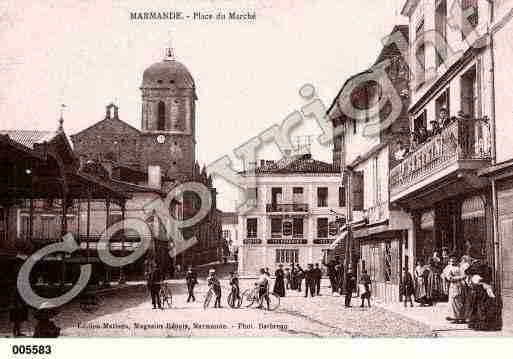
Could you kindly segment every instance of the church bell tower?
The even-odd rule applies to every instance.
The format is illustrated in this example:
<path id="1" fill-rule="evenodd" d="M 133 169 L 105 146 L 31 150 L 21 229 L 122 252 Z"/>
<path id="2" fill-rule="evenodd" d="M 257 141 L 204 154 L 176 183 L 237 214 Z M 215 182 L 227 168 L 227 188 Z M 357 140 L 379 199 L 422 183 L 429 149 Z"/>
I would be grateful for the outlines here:
<path id="1" fill-rule="evenodd" d="M 187 68 L 175 59 L 173 49 L 168 48 L 162 61 L 153 64 L 144 71 L 142 84 L 140 88 L 142 93 L 142 108 L 141 119 L 142 137 L 140 145 L 141 164 L 148 168 L 150 186 L 153 178 L 160 175 L 172 180 L 176 179 L 183 181 L 192 176 L 195 159 L 195 106 L 196 96 L 194 80 Z"/>

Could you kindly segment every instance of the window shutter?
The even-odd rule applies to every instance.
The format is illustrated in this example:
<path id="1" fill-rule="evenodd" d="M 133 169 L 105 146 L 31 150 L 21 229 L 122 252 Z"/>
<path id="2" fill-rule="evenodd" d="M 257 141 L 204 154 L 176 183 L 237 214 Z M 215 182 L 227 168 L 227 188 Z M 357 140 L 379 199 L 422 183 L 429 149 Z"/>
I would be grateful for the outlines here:
<path id="1" fill-rule="evenodd" d="M 363 211 L 364 205 L 364 178 L 363 171 L 353 173 L 352 180 L 352 184 L 353 206 L 353 210 L 358 211 Z"/>

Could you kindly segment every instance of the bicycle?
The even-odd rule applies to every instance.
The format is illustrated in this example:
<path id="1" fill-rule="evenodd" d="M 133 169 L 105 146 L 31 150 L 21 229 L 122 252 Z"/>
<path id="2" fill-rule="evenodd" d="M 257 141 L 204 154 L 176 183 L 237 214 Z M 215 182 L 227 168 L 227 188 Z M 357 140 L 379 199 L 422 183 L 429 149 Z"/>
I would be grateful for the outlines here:
<path id="1" fill-rule="evenodd" d="M 256 285 L 253 289 L 247 289 L 243 292 L 241 296 L 242 300 L 241 304 L 247 308 L 251 307 L 254 303 L 259 303 L 259 308 L 263 308 L 265 297 L 266 295 L 269 300 L 269 306 L 268 310 L 273 311 L 279 307 L 280 303 L 280 297 L 274 293 L 267 291 L 262 298 L 259 294 L 259 289 Z"/>
<path id="2" fill-rule="evenodd" d="M 203 305 L 204 309 L 207 309 L 209 306 L 213 297 L 217 296 L 216 295 L 213 289 L 214 288 L 209 288 L 209 289 L 205 297 Z"/>
<path id="3" fill-rule="evenodd" d="M 161 282 L 161 287 L 159 293 L 161 304 L 163 308 L 166 303 L 169 309 L 170 307 L 171 309 L 173 301 L 173 297 L 170 285 L 167 283 L 163 282 L 162 284 Z"/>
<path id="4" fill-rule="evenodd" d="M 227 300 L 229 307 L 237 309 L 241 307 L 242 303 L 242 297 L 239 292 L 239 296 L 237 299 L 236 293 L 237 289 L 233 286 L 232 285 L 230 293 L 228 296 Z"/>

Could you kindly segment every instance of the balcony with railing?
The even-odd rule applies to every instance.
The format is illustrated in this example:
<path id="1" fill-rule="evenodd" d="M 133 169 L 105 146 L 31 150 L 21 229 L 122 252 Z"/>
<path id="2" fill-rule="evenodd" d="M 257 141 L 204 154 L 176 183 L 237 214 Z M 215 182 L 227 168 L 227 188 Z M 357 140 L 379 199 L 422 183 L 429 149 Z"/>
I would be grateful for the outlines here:
<path id="1" fill-rule="evenodd" d="M 442 130 L 439 134 L 432 136 L 405 157 L 400 164 L 390 170 L 390 188 L 391 202 L 397 201 L 426 187 L 434 184 L 460 172 L 474 171 L 489 164 L 490 160 L 490 135 L 488 123 L 484 120 L 476 119 L 464 119 L 460 118 L 455 120 Z"/>
<path id="2" fill-rule="evenodd" d="M 307 214 L 309 210 L 309 205 L 306 203 L 282 203 L 280 204 L 276 203 L 266 204 L 266 212 L 269 214 L 295 213 L 298 214 Z"/>
<path id="3" fill-rule="evenodd" d="M 246 245 L 258 245 L 262 244 L 262 240 L 258 238 L 247 238 L 243 239 L 243 244 Z"/>
<path id="4" fill-rule="evenodd" d="M 294 245 L 307 244 L 307 239 L 306 239 L 302 237 L 282 237 L 272 236 L 272 238 L 267 239 L 267 244 L 274 245 Z"/>
<path id="5" fill-rule="evenodd" d="M 313 243 L 316 244 L 327 245 L 332 243 L 336 238 L 337 237 L 332 237 L 328 238 L 314 238 Z"/>

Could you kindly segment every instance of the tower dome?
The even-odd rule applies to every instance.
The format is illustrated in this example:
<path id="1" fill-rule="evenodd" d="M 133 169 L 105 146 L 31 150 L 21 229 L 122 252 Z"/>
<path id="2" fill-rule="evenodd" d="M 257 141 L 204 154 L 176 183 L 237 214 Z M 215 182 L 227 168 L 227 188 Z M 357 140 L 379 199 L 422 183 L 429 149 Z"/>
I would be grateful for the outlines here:
<path id="1" fill-rule="evenodd" d="M 146 69 L 143 73 L 143 79 L 141 88 L 168 88 L 172 86 L 175 86 L 180 89 L 194 89 L 195 86 L 193 78 L 188 69 L 181 63 L 175 60 L 173 56 L 168 56 L 163 60 L 153 64 Z"/>

